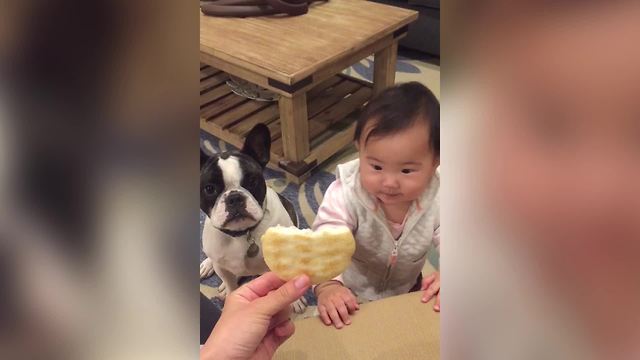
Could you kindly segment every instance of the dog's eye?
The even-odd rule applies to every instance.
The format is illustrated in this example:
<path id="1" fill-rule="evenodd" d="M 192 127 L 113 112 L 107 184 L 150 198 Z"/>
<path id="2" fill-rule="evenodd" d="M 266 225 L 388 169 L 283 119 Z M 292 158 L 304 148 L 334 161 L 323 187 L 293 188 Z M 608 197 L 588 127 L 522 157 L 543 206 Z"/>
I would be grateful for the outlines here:
<path id="1" fill-rule="evenodd" d="M 251 177 L 245 180 L 244 188 L 253 189 L 258 187 L 262 179 L 258 177 Z"/>
<path id="2" fill-rule="evenodd" d="M 210 185 L 206 185 L 204 188 L 205 193 L 209 195 L 213 194 L 215 191 L 215 190 L 214 186 L 209 184 Z"/>

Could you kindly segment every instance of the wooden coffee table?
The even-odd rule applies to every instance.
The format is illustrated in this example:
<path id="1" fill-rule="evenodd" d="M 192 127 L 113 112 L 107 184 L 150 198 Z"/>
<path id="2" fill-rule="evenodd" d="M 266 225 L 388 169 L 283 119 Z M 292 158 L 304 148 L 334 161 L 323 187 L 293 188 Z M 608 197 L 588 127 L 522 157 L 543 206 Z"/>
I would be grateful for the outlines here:
<path id="1" fill-rule="evenodd" d="M 241 146 L 248 131 L 257 123 L 265 123 L 271 128 L 273 142 L 270 166 L 283 169 L 290 180 L 299 183 L 307 177 L 311 170 L 352 142 L 355 127 L 354 114 L 371 96 L 394 83 L 398 40 L 406 34 L 410 22 L 417 20 L 418 12 L 361 0 L 331 0 L 326 3 L 315 3 L 306 15 L 295 17 L 272 16 L 240 19 L 200 16 L 200 92 L 200 123 L 202 129 L 235 146 Z M 278 93 L 278 103 L 252 100 L 236 95 L 226 84 L 229 74 Z M 343 70 L 367 57 L 374 53 L 374 82 L 370 83 L 340 74 Z"/>

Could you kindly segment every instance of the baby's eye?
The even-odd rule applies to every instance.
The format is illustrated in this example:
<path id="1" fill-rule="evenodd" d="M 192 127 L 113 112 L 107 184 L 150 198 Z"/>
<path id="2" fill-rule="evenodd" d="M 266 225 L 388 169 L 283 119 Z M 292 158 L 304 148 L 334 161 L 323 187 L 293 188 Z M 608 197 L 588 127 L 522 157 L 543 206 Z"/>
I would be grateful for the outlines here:
<path id="1" fill-rule="evenodd" d="M 381 171 L 382 169 L 382 167 L 377 165 L 372 165 L 373 169 L 377 171 Z"/>
<path id="2" fill-rule="evenodd" d="M 405 174 L 409 174 L 415 171 L 412 169 L 402 169 L 402 173 Z"/>

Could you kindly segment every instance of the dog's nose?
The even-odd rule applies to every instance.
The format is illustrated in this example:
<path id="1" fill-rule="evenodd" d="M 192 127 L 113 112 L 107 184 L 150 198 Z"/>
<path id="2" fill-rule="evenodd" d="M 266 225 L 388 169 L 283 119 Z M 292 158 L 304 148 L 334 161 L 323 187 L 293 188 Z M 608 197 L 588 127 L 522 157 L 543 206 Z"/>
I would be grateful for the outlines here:
<path id="1" fill-rule="evenodd" d="M 230 194 L 226 197 L 225 202 L 226 206 L 230 208 L 236 208 L 244 206 L 246 199 L 243 194 L 237 191 L 233 191 L 229 193 Z"/>

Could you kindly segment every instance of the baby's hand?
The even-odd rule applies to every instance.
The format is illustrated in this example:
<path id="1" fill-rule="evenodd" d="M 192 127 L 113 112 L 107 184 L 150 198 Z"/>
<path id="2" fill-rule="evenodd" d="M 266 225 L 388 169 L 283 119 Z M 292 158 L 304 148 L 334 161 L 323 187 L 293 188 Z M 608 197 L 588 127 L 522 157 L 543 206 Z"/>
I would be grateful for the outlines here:
<path id="1" fill-rule="evenodd" d="M 440 309 L 440 276 L 439 272 L 435 272 L 427 277 L 423 279 L 421 289 L 424 293 L 421 301 L 425 303 L 435 296 L 436 296 L 436 302 L 435 300 L 434 310 L 439 313 Z"/>
<path id="2" fill-rule="evenodd" d="M 337 281 L 331 281 L 331 283 L 325 283 L 318 286 L 316 293 L 318 300 L 318 310 L 322 321 L 327 325 L 333 324 L 338 329 L 342 328 L 345 324 L 347 325 L 351 324 L 350 315 L 360 308 L 356 299 L 351 290 L 345 287 Z"/>

